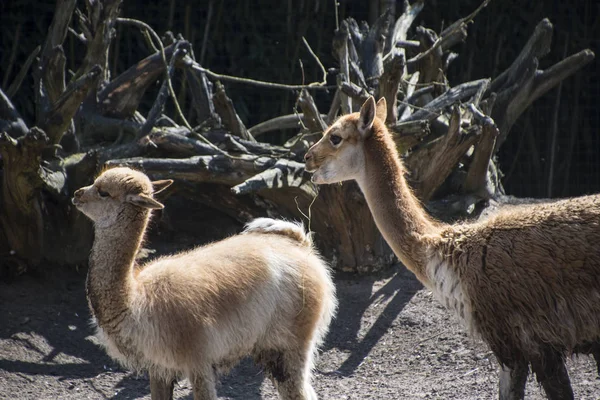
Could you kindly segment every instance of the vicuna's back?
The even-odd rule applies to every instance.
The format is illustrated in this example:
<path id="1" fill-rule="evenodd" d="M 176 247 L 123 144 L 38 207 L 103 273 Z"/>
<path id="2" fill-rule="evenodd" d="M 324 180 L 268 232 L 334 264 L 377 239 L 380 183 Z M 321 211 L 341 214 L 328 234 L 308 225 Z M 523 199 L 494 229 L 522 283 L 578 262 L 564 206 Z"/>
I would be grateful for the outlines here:
<path id="1" fill-rule="evenodd" d="M 160 314 L 160 328 L 148 334 L 160 342 L 162 336 L 173 342 L 172 337 L 176 335 L 181 359 L 190 357 L 189 363 L 200 353 L 209 359 L 236 358 L 236 354 L 227 354 L 235 347 L 240 354 L 249 352 L 258 340 L 266 347 L 288 346 L 291 337 L 296 337 L 298 330 L 311 331 L 317 323 L 327 327 L 335 309 L 335 292 L 327 266 L 310 246 L 286 236 L 274 233 L 248 232 L 171 257 L 164 257 L 143 268 L 138 276 L 138 281 L 144 292 L 144 305 L 140 304 L 140 309 L 152 309 L 152 315 Z M 313 339 L 319 342 L 323 339 L 326 329 L 320 329 Z M 270 332 L 268 337 L 258 337 L 266 331 Z"/>
<path id="2" fill-rule="evenodd" d="M 579 345 L 597 341 L 600 324 L 600 196 L 595 195 L 532 205 L 511 206 L 478 223 L 452 228 L 452 237 L 444 251 L 458 270 L 471 304 L 475 332 L 480 333 L 500 357 L 510 361 L 524 354 L 535 355 L 540 352 L 539 341 L 561 352 L 568 353 Z"/>

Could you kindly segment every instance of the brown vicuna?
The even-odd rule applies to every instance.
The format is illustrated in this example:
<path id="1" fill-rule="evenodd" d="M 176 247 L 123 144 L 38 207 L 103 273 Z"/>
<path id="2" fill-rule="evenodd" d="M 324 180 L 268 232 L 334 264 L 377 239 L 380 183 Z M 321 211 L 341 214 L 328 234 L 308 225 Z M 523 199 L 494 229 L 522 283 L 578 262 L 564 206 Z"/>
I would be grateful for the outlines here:
<path id="1" fill-rule="evenodd" d="M 535 205 L 512 207 L 478 222 L 452 225 L 441 223 L 429 217 L 407 184 L 404 169 L 391 136 L 385 126 L 386 106 L 384 98 L 376 104 L 371 96 L 358 112 L 341 117 L 306 154 L 306 170 L 313 172 L 313 181 L 321 185 L 355 179 L 364 194 L 379 229 L 398 257 L 435 296 L 444 305 L 455 312 L 472 334 L 484 340 L 491 348 L 501 365 L 499 396 L 503 399 L 522 399 L 530 364 L 549 399 L 573 399 L 573 393 L 564 363 L 565 356 L 578 352 L 597 353 L 600 336 L 600 196 L 588 196 Z"/>
<path id="2" fill-rule="evenodd" d="M 328 267 L 314 249 L 310 237 L 301 226 L 289 222 L 263 218 L 252 221 L 241 234 L 189 251 L 161 258 L 142 266 L 135 265 L 135 257 L 143 238 L 152 209 L 164 208 L 152 195 L 170 185 L 172 181 L 151 182 L 143 173 L 127 168 L 113 168 L 102 173 L 93 184 L 75 191 L 73 204 L 95 223 L 95 239 L 91 253 L 86 287 L 89 305 L 98 327 L 99 336 L 109 355 L 129 368 L 149 371 L 152 399 L 171 399 L 174 379 L 178 376 L 188 377 L 193 387 L 194 399 L 216 399 L 216 374 L 234 365 L 244 356 L 252 355 L 274 381 L 281 398 L 293 400 L 317 399 L 311 384 L 313 358 L 328 329 L 336 308 L 335 290 Z"/>

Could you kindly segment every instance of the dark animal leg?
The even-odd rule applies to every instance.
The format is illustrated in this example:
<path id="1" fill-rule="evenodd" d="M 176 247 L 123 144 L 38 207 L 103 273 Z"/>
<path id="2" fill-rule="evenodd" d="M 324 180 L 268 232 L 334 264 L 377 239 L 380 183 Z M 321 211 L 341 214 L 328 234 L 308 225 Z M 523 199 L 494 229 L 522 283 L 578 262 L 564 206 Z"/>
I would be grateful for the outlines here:
<path id="1" fill-rule="evenodd" d="M 511 369 L 507 366 L 502 366 L 499 376 L 499 400 L 520 400 L 524 399 L 525 387 L 529 370 L 527 361 L 518 361 Z"/>
<path id="2" fill-rule="evenodd" d="M 157 377 L 150 374 L 150 380 L 151 400 L 173 400 L 173 393 L 174 385 L 176 381 L 174 378 L 165 380 L 161 377 Z"/>
<path id="3" fill-rule="evenodd" d="M 257 357 L 257 361 L 264 367 L 276 387 L 281 399 L 286 400 L 317 400 L 316 394 L 310 383 L 310 378 L 311 374 L 307 364 L 308 362 L 302 352 L 290 350 L 285 352 L 275 351 L 264 351 Z"/>
<path id="4" fill-rule="evenodd" d="M 597 378 L 600 379 L 600 346 L 596 345 L 593 348 L 592 353 L 597 365 Z"/>
<path id="5" fill-rule="evenodd" d="M 569 376 L 562 355 L 555 351 L 549 349 L 544 351 L 540 357 L 531 361 L 532 370 L 536 375 L 538 381 L 542 386 L 549 400 L 573 400 L 574 396 L 570 382 Z"/>

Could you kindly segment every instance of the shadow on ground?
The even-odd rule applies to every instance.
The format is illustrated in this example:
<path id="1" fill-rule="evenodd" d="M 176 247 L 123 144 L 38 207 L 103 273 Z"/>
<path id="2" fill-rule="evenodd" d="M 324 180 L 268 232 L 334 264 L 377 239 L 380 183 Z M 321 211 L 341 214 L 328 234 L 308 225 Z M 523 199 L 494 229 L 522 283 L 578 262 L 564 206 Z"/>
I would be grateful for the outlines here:
<path id="1" fill-rule="evenodd" d="M 37 376 L 54 377 L 59 381 L 87 380 L 94 387 L 93 379 L 99 375 L 126 372 L 109 358 L 92 338 L 94 332 L 89 323 L 90 317 L 84 291 L 85 271 L 76 272 L 61 272 L 54 277 L 29 276 L 19 278 L 10 284 L 0 284 L 0 354 L 0 370 L 35 381 Z M 349 357 L 334 371 L 328 373 L 344 375 L 352 374 L 375 345 L 420 286 L 404 269 L 394 269 L 391 277 L 383 287 L 372 293 L 374 281 L 383 277 L 338 276 L 336 280 L 340 304 L 338 315 L 332 325 L 322 351 L 336 348 L 350 353 Z M 248 399 L 259 399 L 265 375 L 247 358 L 229 374 L 221 379 L 218 396 L 238 398 L 241 394 Z M 140 398 L 149 393 L 148 377 L 126 373 L 110 391 L 103 387 L 97 390 L 99 398 L 109 398 L 120 400 Z M 385 309 L 372 324 L 367 333 L 359 338 L 359 332 L 364 311 L 373 304 L 386 301 Z M 113 396 L 106 396 L 106 392 L 112 392 Z"/>
<path id="2" fill-rule="evenodd" d="M 0 283 L 0 380 L 6 377 L 22 379 L 22 388 L 35 387 L 36 382 L 52 378 L 59 389 L 68 391 L 84 387 L 97 394 L 97 398 L 121 400 L 141 398 L 149 393 L 148 376 L 129 373 L 110 359 L 94 339 L 85 292 L 85 279 L 86 271 L 83 267 L 80 271 L 53 269 L 48 272 L 19 277 L 9 284 Z M 382 337 L 406 304 L 422 286 L 403 268 L 393 268 L 385 274 L 377 276 L 359 276 L 343 274 L 336 277 L 339 302 L 338 314 L 331 327 L 322 351 L 339 349 L 346 357 L 337 364 L 328 364 L 326 374 L 347 376 L 352 374 Z M 148 247 L 156 251 L 147 253 L 153 257 L 178 251 L 240 231 L 241 226 L 235 226 L 229 218 L 212 213 L 211 220 L 207 214 L 211 211 L 198 206 L 193 221 L 212 221 L 202 236 L 189 234 L 198 226 L 187 227 L 182 221 L 189 219 L 190 206 L 184 207 L 169 198 L 171 214 L 155 220 L 149 235 Z M 231 398 L 260 399 L 265 375 L 247 358 L 220 380 L 219 397 Z M 366 309 L 382 302 L 383 311 L 373 318 L 366 333 L 361 327 Z M 374 284 L 383 279 L 387 282 L 383 286 Z M 6 394 L 0 386 L 0 400 Z M 179 385 L 190 385 L 186 380 Z M 169 225 L 175 226 L 179 229 L 169 229 Z M 216 227 L 221 227 L 217 236 Z"/>
<path id="3" fill-rule="evenodd" d="M 334 348 L 349 351 L 350 355 L 337 370 L 332 372 L 345 376 L 352 374 L 370 352 L 413 296 L 422 286 L 411 273 L 402 267 L 394 267 L 384 275 L 374 276 L 363 276 L 339 275 L 336 280 L 339 302 L 338 314 L 332 325 L 323 350 L 324 351 Z M 375 321 L 371 325 L 366 334 L 360 337 L 359 332 L 365 311 L 374 304 L 387 302 L 384 309 Z M 373 286 L 376 281 L 391 277 L 383 287 L 374 291 Z"/>

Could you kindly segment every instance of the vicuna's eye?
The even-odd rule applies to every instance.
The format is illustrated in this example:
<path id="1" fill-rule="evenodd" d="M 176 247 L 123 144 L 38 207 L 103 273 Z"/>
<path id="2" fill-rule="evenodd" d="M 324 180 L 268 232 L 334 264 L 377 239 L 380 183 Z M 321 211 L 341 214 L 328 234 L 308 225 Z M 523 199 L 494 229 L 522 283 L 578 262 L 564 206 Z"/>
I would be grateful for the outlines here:
<path id="1" fill-rule="evenodd" d="M 98 188 L 98 193 L 100 197 L 108 197 L 111 195 L 107 192 L 103 191 L 99 189 Z"/>
<path id="2" fill-rule="evenodd" d="M 336 135 L 330 135 L 330 142 L 335 146 L 337 146 L 342 140 L 342 138 L 340 136 Z"/>

